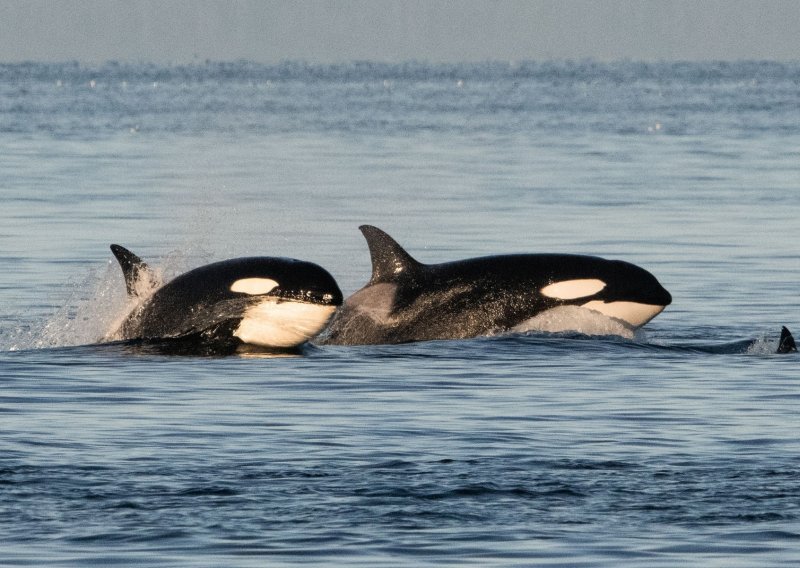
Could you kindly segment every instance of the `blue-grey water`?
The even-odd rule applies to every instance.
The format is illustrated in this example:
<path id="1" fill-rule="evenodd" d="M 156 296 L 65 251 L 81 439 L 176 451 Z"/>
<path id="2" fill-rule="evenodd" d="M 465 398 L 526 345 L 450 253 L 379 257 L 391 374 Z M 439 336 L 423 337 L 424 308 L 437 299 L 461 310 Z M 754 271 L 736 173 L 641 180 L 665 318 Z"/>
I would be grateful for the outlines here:
<path id="1" fill-rule="evenodd" d="M 382 566 L 796 566 L 800 560 L 800 356 L 773 354 L 781 324 L 799 331 L 800 65 L 765 62 L 678 64 L 559 62 L 468 65 L 260 65 L 238 62 L 187 66 L 44 64 L 0 65 L 0 564 L 9 566 L 254 566 L 311 564 Z M 294 357 L 178 357 L 99 340 L 125 311 L 124 284 L 107 245 L 122 243 L 170 276 L 209 261 L 248 255 L 293 256 L 322 264 L 349 294 L 369 279 L 369 254 L 357 226 L 379 225 L 424 263 L 495 253 L 552 252 L 592 254 L 634 262 L 656 274 L 675 302 L 633 338 L 541 333 L 379 347 L 311 347 Z"/>

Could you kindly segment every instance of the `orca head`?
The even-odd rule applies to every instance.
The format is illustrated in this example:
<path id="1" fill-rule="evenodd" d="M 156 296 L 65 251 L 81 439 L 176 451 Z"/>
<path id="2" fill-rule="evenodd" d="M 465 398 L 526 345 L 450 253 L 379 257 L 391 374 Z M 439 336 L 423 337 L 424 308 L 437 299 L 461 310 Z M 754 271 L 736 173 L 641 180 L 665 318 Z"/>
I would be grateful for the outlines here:
<path id="1" fill-rule="evenodd" d="M 673 301 L 670 294 L 651 273 L 640 267 L 623 261 L 608 261 L 604 273 L 605 287 L 587 302 L 583 306 L 608 316 L 625 322 L 635 328 L 641 327 L 658 315 Z"/>
<path id="2" fill-rule="evenodd" d="M 241 320 L 232 335 L 245 343 L 271 348 L 291 348 L 309 340 L 320 333 L 343 300 L 342 293 L 333 277 L 323 268 L 313 263 L 287 258 L 259 257 L 229 261 L 240 265 L 227 276 L 227 290 L 234 298 L 245 299 L 247 307 L 243 310 Z"/>
<path id="3" fill-rule="evenodd" d="M 595 261 L 583 277 L 558 280 L 540 289 L 542 295 L 573 305 L 578 305 L 623 322 L 634 329 L 644 325 L 664 310 L 672 301 L 671 295 L 651 273 L 642 268 L 627 262 L 614 260 L 594 259 Z"/>

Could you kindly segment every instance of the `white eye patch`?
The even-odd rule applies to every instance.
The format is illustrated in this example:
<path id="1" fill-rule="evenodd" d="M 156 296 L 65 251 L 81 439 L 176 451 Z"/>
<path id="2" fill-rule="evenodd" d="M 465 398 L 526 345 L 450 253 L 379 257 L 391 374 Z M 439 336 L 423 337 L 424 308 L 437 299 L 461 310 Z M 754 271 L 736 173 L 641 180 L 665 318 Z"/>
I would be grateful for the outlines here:
<path id="1" fill-rule="evenodd" d="M 267 278 L 246 278 L 235 281 L 230 287 L 230 291 L 240 293 L 251 295 L 256 295 L 265 294 L 279 286 L 278 282 Z"/>
<path id="2" fill-rule="evenodd" d="M 577 279 L 553 283 L 545 287 L 540 290 L 541 294 L 548 297 L 560 300 L 570 300 L 590 296 L 604 289 L 607 285 L 604 281 L 597 279 Z"/>

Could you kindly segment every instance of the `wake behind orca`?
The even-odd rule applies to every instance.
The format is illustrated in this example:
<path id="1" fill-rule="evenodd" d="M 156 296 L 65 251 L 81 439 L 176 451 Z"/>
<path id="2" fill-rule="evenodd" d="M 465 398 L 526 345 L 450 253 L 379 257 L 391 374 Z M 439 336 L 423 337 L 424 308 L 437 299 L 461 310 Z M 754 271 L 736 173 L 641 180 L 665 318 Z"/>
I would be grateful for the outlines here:
<path id="1" fill-rule="evenodd" d="M 272 257 L 255 257 L 232 259 L 203 266 L 185 273 L 149 294 L 158 283 L 156 276 L 138 256 L 118 245 L 110 246 L 122 269 L 129 297 L 135 302 L 135 306 L 119 325 L 106 336 L 107 341 L 132 340 L 149 341 L 172 346 L 180 352 L 191 352 L 195 349 L 229 352 L 243 344 L 278 350 L 294 349 L 321 331 L 342 301 L 342 293 L 332 276 L 317 264 L 293 259 Z"/>
<path id="2" fill-rule="evenodd" d="M 364 225 L 359 228 L 366 238 L 372 260 L 372 277 L 366 285 L 346 300 L 320 338 L 321 343 L 350 345 L 392 343 L 442 339 L 460 339 L 501 332 L 525 330 L 526 322 L 555 309 L 576 306 L 602 314 L 634 329 L 644 325 L 671 303 L 671 296 L 650 272 L 630 263 L 589 256 L 554 254 L 522 254 L 491 256 L 431 265 L 421 263 L 413 258 L 390 236 L 376 227 Z"/>

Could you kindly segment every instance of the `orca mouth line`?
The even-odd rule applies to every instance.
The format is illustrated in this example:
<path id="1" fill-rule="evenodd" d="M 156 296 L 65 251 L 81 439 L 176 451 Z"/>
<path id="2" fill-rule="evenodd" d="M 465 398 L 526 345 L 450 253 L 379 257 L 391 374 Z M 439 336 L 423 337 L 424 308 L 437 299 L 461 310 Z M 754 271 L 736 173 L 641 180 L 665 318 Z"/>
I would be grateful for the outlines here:
<path id="1" fill-rule="evenodd" d="M 342 301 L 341 297 L 329 292 L 306 291 L 300 290 L 285 290 L 278 288 L 267 294 L 267 296 L 274 297 L 281 301 L 292 301 L 327 306 L 337 306 L 341 305 Z"/>

